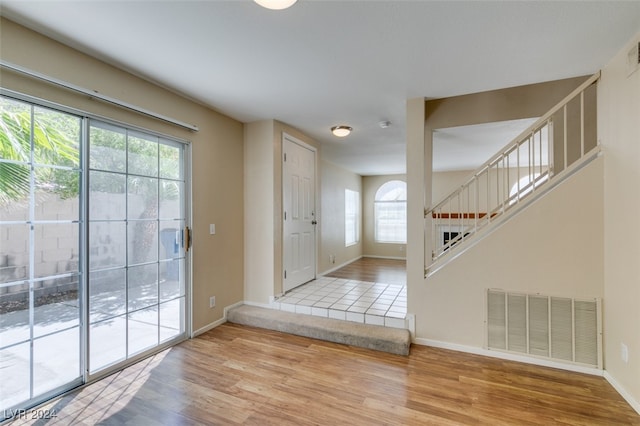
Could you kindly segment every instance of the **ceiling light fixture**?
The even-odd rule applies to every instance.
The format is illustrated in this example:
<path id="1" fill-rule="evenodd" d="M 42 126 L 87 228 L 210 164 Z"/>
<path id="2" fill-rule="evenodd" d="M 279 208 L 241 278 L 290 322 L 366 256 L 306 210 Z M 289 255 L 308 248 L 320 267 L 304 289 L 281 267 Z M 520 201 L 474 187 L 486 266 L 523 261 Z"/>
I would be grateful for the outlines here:
<path id="1" fill-rule="evenodd" d="M 282 10 L 290 7 L 295 4 L 297 0 L 253 0 L 259 5 L 268 9 L 275 10 Z"/>
<path id="2" fill-rule="evenodd" d="M 340 126 L 335 126 L 331 128 L 331 131 L 335 136 L 340 137 L 344 137 L 349 135 L 353 129 L 351 127 L 344 125 L 338 125 Z"/>

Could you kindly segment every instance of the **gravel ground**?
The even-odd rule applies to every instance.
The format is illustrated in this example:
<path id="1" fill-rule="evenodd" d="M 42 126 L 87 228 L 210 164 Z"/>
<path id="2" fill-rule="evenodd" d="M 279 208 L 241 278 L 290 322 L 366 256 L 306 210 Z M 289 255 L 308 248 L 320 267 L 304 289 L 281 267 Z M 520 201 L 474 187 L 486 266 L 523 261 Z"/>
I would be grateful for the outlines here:
<path id="1" fill-rule="evenodd" d="M 64 302 L 78 299 L 78 290 L 73 290 L 71 291 L 61 292 L 40 296 L 35 299 L 35 307 L 56 303 Z M 0 315 L 16 311 L 27 310 L 29 306 L 28 300 L 16 301 L 2 301 L 0 297 Z"/>

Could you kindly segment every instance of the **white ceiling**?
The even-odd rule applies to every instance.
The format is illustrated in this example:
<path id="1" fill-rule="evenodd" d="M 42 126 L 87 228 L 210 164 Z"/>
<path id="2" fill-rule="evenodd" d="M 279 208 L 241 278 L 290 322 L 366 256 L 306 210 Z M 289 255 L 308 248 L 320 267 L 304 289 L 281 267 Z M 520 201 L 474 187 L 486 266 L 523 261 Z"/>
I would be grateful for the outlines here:
<path id="1" fill-rule="evenodd" d="M 183 94 L 243 122 L 272 118 L 288 123 L 322 143 L 324 158 L 362 175 L 405 172 L 405 99 L 417 97 L 438 98 L 596 73 L 640 28 L 640 1 L 509 1 L 339 1 L 301 0 L 288 10 L 278 11 L 265 10 L 250 0 L 215 1 L 113 0 L 58 1 L 0 0 L 0 14 L 78 49 Z M 329 135 L 330 126 L 344 123 L 354 128 L 352 135 L 341 140 Z M 383 130 L 378 124 L 382 119 L 391 121 L 391 126 Z"/>
<path id="2" fill-rule="evenodd" d="M 536 122 L 538 118 L 529 118 L 525 119 L 514 120 L 441 129 L 436 129 L 433 134 L 433 171 L 451 171 L 474 170 L 487 161 L 492 155 L 497 153 L 529 127 Z"/>

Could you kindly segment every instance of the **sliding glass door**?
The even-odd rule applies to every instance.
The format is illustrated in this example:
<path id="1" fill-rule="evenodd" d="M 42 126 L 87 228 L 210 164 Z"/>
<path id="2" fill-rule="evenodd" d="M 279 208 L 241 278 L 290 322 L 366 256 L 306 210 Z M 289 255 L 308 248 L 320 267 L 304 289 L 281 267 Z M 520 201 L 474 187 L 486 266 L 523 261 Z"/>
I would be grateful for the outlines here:
<path id="1" fill-rule="evenodd" d="M 6 98 L 0 96 L 0 156 L 0 375 L 0 401 L 4 410 L 27 401 L 34 401 L 82 381 L 81 332 L 82 265 L 81 237 L 83 226 L 81 203 L 81 117 Z"/>
<path id="2" fill-rule="evenodd" d="M 89 372 L 93 374 L 111 365 L 116 364 L 167 341 L 185 335 L 185 256 L 183 239 L 185 224 L 185 198 L 184 145 L 157 137 L 92 120 L 90 128 L 89 201 L 89 313 L 90 320 L 89 341 Z"/>
<path id="3" fill-rule="evenodd" d="M 0 410 L 9 415 L 16 409 L 27 407 L 99 375 L 104 374 L 186 337 L 187 264 L 184 239 L 187 216 L 186 144 L 149 133 L 0 95 L 0 333 Z"/>

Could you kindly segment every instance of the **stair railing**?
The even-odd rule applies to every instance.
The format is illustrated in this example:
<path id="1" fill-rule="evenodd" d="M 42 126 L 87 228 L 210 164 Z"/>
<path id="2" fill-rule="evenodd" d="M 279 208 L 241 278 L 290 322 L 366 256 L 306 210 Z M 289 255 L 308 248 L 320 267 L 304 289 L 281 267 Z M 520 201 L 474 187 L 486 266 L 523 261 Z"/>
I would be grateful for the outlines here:
<path id="1" fill-rule="evenodd" d="M 562 172 L 575 169 L 578 164 L 594 158 L 593 153 L 598 149 L 596 125 L 596 84 L 601 74 L 597 73 L 586 81 L 475 171 L 463 184 L 431 208 L 425 210 L 425 233 L 431 240 L 431 265 L 458 249 L 464 241 L 471 239 L 482 229 L 498 221 L 504 220 L 508 213 L 517 211 L 524 200 L 541 191 L 543 187 L 551 187 L 550 183 L 567 174 Z"/>

